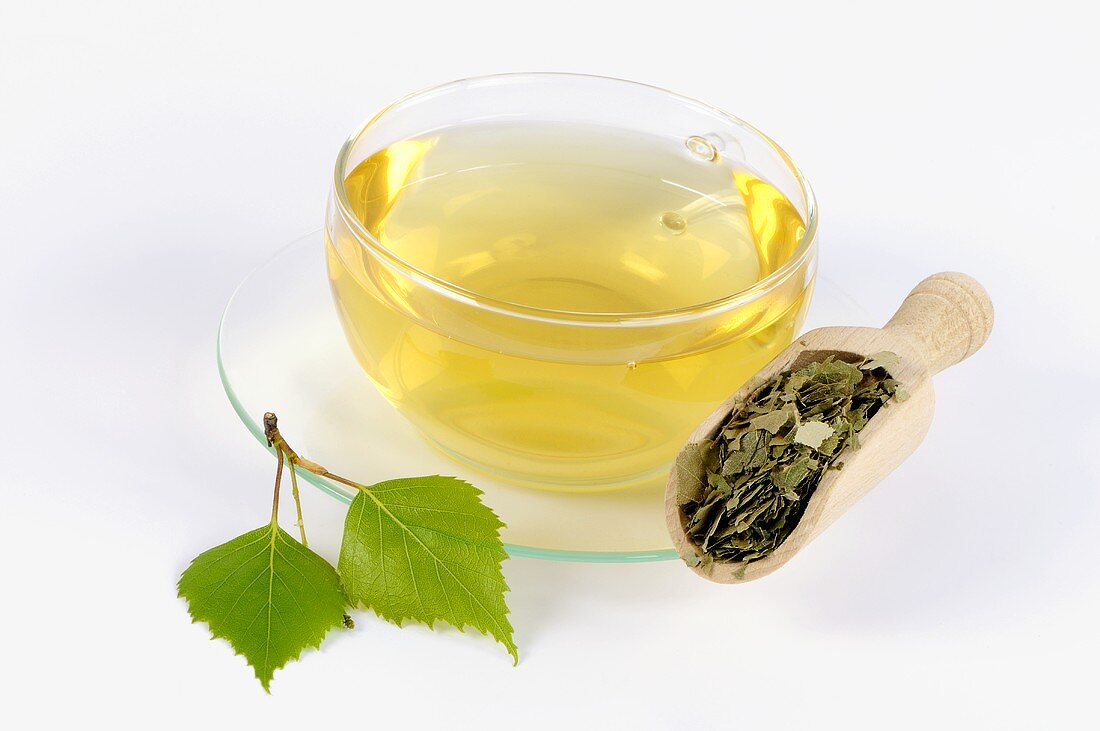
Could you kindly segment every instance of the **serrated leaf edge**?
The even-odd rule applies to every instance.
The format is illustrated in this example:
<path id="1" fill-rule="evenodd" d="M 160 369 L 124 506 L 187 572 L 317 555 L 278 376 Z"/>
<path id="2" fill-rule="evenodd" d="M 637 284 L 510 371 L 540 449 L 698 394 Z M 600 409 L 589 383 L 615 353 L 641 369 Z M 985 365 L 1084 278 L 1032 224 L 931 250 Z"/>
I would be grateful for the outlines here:
<path id="1" fill-rule="evenodd" d="M 270 671 L 270 676 L 266 679 L 262 676 L 259 668 L 251 663 L 241 648 L 229 637 L 218 634 L 210 627 L 208 617 L 197 616 L 193 610 L 192 603 L 183 593 L 182 584 L 187 571 L 205 554 L 235 540 L 233 538 L 198 554 L 188 565 L 177 582 L 177 597 L 184 600 L 193 624 L 206 624 L 209 631 L 211 640 L 221 640 L 229 644 L 235 655 L 242 657 L 253 670 L 256 678 L 261 684 L 266 693 L 270 694 L 270 683 L 277 671 L 283 668 L 290 662 L 299 660 L 303 651 L 307 649 L 314 649 L 318 650 L 331 629 L 340 626 L 337 622 L 326 628 L 316 642 L 306 641 L 293 656 L 288 657 L 278 665 L 264 664 Z M 270 525 L 247 531 L 241 535 L 264 529 L 270 529 L 271 537 L 269 541 L 269 571 L 274 577 L 275 538 L 280 532 L 287 541 L 301 546 L 301 544 L 278 526 Z M 271 601 L 269 588 L 269 607 Z M 341 581 L 341 591 L 343 591 L 343 586 Z"/>
<path id="2" fill-rule="evenodd" d="M 425 625 L 434 632 L 436 622 L 441 622 L 466 635 L 467 626 L 485 637 L 491 636 L 495 642 L 503 645 L 513 659 L 513 666 L 518 665 L 518 648 L 513 639 L 514 629 L 507 618 L 512 611 L 504 601 L 504 625 L 503 629 L 494 619 L 493 623 L 501 630 L 506 630 L 507 641 L 490 632 L 468 624 L 457 626 L 444 619 L 434 618 L 428 622 L 407 614 L 400 616 L 390 615 L 373 606 L 361 601 L 355 601 L 354 606 L 372 611 L 379 617 L 402 628 L 406 620 Z M 491 527 L 494 534 L 500 542 L 500 530 L 507 526 L 489 505 L 479 499 L 484 493 L 474 485 L 458 477 L 437 474 L 408 478 L 401 478 L 383 481 L 370 486 L 362 486 L 359 490 L 372 500 L 397 525 L 406 533 L 411 535 L 432 558 L 437 566 L 442 565 L 446 570 L 446 564 L 433 553 L 406 524 L 399 520 L 388 509 L 372 492 L 392 482 L 405 482 L 409 480 L 435 478 L 453 480 L 470 488 L 480 504 L 487 510 L 497 524 Z M 477 541 L 471 541 L 451 535 L 451 537 L 468 544 L 481 546 L 499 551 L 498 565 L 509 557 L 502 545 L 490 545 Z M 492 620 L 492 616 L 471 591 L 448 570 L 452 577 L 481 607 Z M 503 586 L 502 595 L 512 591 L 502 573 L 499 580 L 494 577 L 487 577 Z M 410 488 L 386 488 L 378 491 L 392 491 Z M 347 588 L 344 595 L 348 596 Z"/>

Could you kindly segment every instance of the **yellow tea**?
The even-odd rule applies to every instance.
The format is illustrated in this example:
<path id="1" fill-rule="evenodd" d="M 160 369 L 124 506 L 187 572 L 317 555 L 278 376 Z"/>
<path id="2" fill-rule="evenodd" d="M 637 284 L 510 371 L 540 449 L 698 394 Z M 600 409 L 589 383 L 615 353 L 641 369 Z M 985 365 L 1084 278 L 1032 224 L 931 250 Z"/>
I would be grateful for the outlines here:
<path id="1" fill-rule="evenodd" d="M 748 168 L 731 163 L 711 142 L 701 138 L 670 139 L 601 126 L 514 121 L 459 125 L 391 145 L 362 161 L 344 180 L 348 211 L 377 245 L 328 233 L 327 266 L 341 320 L 356 358 L 386 398 L 444 451 L 506 479 L 550 486 L 599 488 L 639 480 L 664 468 L 695 425 L 754 372 L 790 342 L 804 312 L 813 275 L 810 257 L 785 286 L 749 289 L 789 262 L 799 248 L 807 225 L 785 194 Z"/>

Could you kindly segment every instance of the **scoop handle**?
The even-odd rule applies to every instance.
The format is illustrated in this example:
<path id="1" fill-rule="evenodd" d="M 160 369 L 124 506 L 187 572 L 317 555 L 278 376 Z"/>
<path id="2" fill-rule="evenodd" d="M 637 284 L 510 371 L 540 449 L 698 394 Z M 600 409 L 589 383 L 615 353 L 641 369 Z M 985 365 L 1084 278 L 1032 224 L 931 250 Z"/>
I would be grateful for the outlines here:
<path id="1" fill-rule="evenodd" d="M 983 286 L 970 276 L 956 272 L 942 272 L 930 276 L 918 283 L 883 329 L 905 338 L 918 346 L 925 360 L 931 376 L 965 359 L 980 349 L 989 337 L 994 319 L 992 302 Z"/>

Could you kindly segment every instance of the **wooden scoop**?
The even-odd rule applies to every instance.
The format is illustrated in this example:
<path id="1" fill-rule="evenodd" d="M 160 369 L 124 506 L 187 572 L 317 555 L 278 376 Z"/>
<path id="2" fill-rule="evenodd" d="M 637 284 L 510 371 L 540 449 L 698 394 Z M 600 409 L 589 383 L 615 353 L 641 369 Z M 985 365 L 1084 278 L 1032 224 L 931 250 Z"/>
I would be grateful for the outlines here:
<path id="1" fill-rule="evenodd" d="M 898 354 L 901 365 L 893 375 L 911 396 L 880 410 L 859 434 L 860 448 L 843 453 L 843 470 L 826 470 L 794 531 L 768 556 L 745 564 L 704 561 L 692 569 L 712 581 L 730 583 L 756 579 L 777 570 L 902 462 L 918 447 L 929 427 L 935 407 L 931 376 L 971 356 L 986 342 L 993 324 L 993 308 L 987 293 L 977 281 L 962 273 L 946 272 L 929 276 L 916 286 L 884 328 L 830 327 L 810 331 L 794 342 L 700 424 L 685 446 L 714 438 L 735 407 L 775 375 L 834 355 L 845 359 L 858 358 L 886 350 Z M 665 500 L 667 526 L 678 553 L 688 559 L 699 554 L 686 533 L 679 499 L 678 470 L 674 468 L 667 482 Z"/>

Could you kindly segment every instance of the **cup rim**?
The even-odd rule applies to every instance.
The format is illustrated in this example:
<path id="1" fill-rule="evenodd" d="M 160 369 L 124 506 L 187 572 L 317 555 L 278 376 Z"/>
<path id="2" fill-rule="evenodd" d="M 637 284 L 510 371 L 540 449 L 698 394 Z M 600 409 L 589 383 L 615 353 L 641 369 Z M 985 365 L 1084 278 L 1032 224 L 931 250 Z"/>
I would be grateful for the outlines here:
<path id="1" fill-rule="evenodd" d="M 770 137 L 755 126 L 714 106 L 658 86 L 610 76 L 562 72 L 512 72 L 466 77 L 425 87 L 407 94 L 388 104 L 352 131 L 340 148 L 333 171 L 333 188 L 337 211 L 358 241 L 409 277 L 445 294 L 502 314 L 530 318 L 553 323 L 651 325 L 662 322 L 692 319 L 720 310 L 737 308 L 772 291 L 814 257 L 819 215 L 817 201 L 809 181 L 787 152 Z M 679 101 L 708 111 L 754 133 L 776 153 L 793 175 L 806 202 L 806 228 L 795 251 L 779 268 L 750 286 L 710 300 L 674 308 L 628 312 L 587 312 L 536 307 L 493 297 L 462 287 L 415 266 L 397 255 L 374 236 L 352 212 L 344 184 L 344 170 L 356 142 L 372 125 L 392 110 L 406 103 L 468 83 L 500 80 L 518 82 L 529 78 L 596 79 L 652 89 Z"/>

